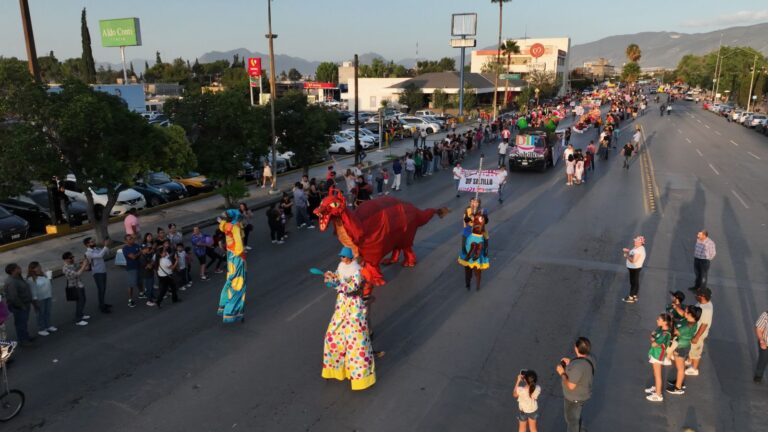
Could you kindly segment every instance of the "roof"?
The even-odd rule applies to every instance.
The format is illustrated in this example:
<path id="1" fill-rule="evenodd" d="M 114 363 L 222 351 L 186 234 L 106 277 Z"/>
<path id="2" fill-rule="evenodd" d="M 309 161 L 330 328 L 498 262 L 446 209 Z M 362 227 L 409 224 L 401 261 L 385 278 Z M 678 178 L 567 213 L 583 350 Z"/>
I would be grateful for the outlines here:
<path id="1" fill-rule="evenodd" d="M 439 88 L 444 89 L 450 89 L 448 88 L 458 89 L 460 76 L 459 72 L 451 71 L 447 72 L 436 72 L 423 74 L 391 86 L 388 88 L 405 88 L 410 85 L 413 84 L 422 89 L 428 88 L 433 89 Z M 492 88 L 494 83 L 489 81 L 483 75 L 475 73 L 464 73 L 464 82 L 474 88 Z"/>

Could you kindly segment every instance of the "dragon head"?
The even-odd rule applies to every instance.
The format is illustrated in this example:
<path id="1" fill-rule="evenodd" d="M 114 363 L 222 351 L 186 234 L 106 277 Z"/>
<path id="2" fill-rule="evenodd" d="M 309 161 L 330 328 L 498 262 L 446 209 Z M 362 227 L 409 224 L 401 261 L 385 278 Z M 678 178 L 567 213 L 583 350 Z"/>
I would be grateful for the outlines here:
<path id="1" fill-rule="evenodd" d="M 337 189 L 332 187 L 329 191 L 327 196 L 323 199 L 318 207 L 314 210 L 314 214 L 319 217 L 319 225 L 320 231 L 325 231 L 332 217 L 340 217 L 342 213 L 346 210 L 346 201 L 342 192 Z"/>

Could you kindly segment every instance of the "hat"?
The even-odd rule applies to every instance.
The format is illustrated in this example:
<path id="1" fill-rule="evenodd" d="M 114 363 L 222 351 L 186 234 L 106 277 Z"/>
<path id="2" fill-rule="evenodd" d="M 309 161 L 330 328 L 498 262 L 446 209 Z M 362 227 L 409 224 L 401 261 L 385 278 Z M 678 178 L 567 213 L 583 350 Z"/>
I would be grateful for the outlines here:
<path id="1" fill-rule="evenodd" d="M 701 287 L 703 288 L 699 288 L 696 292 L 696 297 L 701 296 L 707 299 L 708 300 L 712 299 L 711 298 L 712 293 L 710 289 L 706 287 Z"/>
<path id="2" fill-rule="evenodd" d="M 353 259 L 354 255 L 352 249 L 348 247 L 343 247 L 340 252 L 338 256 Z"/>
<path id="3" fill-rule="evenodd" d="M 677 290 L 679 291 L 669 291 L 670 295 L 674 297 L 680 301 L 680 303 L 683 303 L 685 299 L 685 294 L 681 291 Z"/>

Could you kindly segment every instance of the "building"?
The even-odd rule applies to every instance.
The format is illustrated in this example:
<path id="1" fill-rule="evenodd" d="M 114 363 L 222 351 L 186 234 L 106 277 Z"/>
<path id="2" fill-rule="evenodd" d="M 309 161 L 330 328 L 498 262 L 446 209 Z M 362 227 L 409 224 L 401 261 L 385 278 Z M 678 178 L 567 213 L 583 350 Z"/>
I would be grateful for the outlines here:
<path id="1" fill-rule="evenodd" d="M 358 97 L 360 104 L 359 111 L 377 111 L 382 105 L 382 100 L 390 104 L 397 104 L 399 97 L 400 89 L 390 87 L 409 79 L 407 76 L 400 78 L 358 78 Z M 348 91 L 341 93 L 341 100 L 346 101 L 349 110 L 355 110 L 355 83 L 354 79 L 350 79 L 347 83 Z M 340 83 L 341 81 L 341 72 L 340 74 Z"/>
<path id="2" fill-rule="evenodd" d="M 585 62 L 583 65 L 583 71 L 586 76 L 600 80 L 616 76 L 616 67 L 610 64 L 608 60 L 602 57 L 597 60 L 592 62 Z"/>
<path id="3" fill-rule="evenodd" d="M 520 54 L 510 56 L 509 67 L 507 67 L 507 57 L 501 53 L 502 69 L 511 74 L 519 74 L 521 79 L 525 80 L 526 76 L 535 71 L 554 72 L 556 82 L 560 84 L 559 94 L 565 93 L 569 87 L 568 78 L 569 64 L 570 38 L 566 37 L 560 38 L 545 38 L 507 39 L 516 42 L 520 49 Z M 474 50 L 471 54 L 471 73 L 482 73 L 488 70 L 488 66 L 494 64 L 499 54 L 498 50 L 493 49 L 489 50 Z"/>

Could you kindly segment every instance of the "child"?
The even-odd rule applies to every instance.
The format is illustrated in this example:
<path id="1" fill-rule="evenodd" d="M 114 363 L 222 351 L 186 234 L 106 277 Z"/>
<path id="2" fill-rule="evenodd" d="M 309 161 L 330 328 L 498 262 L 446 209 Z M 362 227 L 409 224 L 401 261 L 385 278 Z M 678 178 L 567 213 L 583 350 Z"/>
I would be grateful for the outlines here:
<path id="1" fill-rule="evenodd" d="M 685 320 L 685 307 L 683 303 L 685 299 L 685 295 L 682 291 L 670 292 L 671 298 L 671 303 L 667 305 L 665 309 L 666 313 L 670 315 L 673 320 L 673 324 L 676 324 Z"/>
<path id="2" fill-rule="evenodd" d="M 649 361 L 652 365 L 654 378 L 654 386 L 650 387 L 645 390 L 647 394 L 646 399 L 653 402 L 659 402 L 663 401 L 662 388 L 662 367 L 667 355 L 667 350 L 671 342 L 671 334 L 670 330 L 673 325 L 672 316 L 666 313 L 657 316 L 657 328 L 652 332 L 650 337 L 651 347 L 648 353 Z"/>
<path id="3" fill-rule="evenodd" d="M 518 376 L 514 387 L 513 396 L 517 399 L 520 413 L 518 414 L 519 426 L 519 432 L 525 432 L 529 426 L 531 432 L 537 432 L 538 405 L 537 400 L 541 392 L 541 388 L 537 383 L 537 374 L 531 370 L 522 370 Z"/>
<path id="4" fill-rule="evenodd" d="M 176 284 L 182 291 L 186 290 L 188 286 L 188 282 L 186 278 L 187 272 L 187 260 L 186 253 L 182 244 L 176 244 L 176 258 L 178 262 L 174 272 L 174 276 L 176 280 Z"/>
<path id="5" fill-rule="evenodd" d="M 388 195 L 389 193 L 389 173 L 387 168 L 386 167 L 382 167 L 383 186 L 384 194 L 384 195 Z"/>

